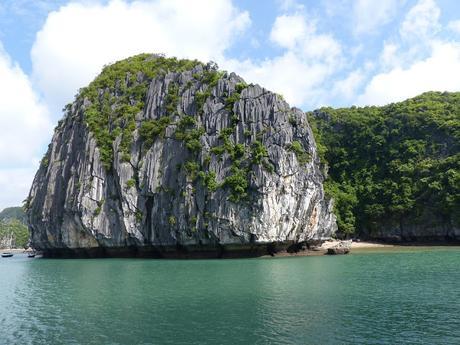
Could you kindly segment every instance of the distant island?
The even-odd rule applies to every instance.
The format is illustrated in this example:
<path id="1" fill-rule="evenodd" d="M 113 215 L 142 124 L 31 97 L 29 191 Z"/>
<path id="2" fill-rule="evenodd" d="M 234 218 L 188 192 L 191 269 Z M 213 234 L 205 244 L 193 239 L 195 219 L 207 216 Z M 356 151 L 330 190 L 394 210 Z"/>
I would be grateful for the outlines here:
<path id="1" fill-rule="evenodd" d="M 345 238 L 356 237 L 386 241 L 455 241 L 460 238 L 459 205 L 459 185 L 460 93 L 430 92 L 403 102 L 380 107 L 323 108 L 306 114 L 288 105 L 281 96 L 258 85 L 249 84 L 235 74 L 219 70 L 215 64 L 143 54 L 107 66 L 88 87 L 81 89 L 74 102 L 64 108 L 65 115 L 56 128 L 53 139 L 41 163 L 25 205 L 28 213 L 32 245 L 49 256 L 119 256 L 198 257 L 255 256 L 285 251 L 294 252 L 316 245 L 333 236 Z"/>
<path id="2" fill-rule="evenodd" d="M 29 240 L 29 234 L 27 224 L 27 218 L 25 213 L 22 207 L 9 207 L 0 212 L 0 248 L 26 248 L 28 244 Z"/>

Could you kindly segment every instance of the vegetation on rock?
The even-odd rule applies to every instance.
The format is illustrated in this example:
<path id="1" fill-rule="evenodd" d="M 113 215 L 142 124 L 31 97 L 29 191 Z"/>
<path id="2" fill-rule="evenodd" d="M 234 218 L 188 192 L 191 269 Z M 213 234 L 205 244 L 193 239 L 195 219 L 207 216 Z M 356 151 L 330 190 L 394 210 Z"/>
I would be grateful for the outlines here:
<path id="1" fill-rule="evenodd" d="M 88 87 L 81 89 L 77 100 L 89 102 L 85 106 L 84 117 L 89 129 L 96 139 L 103 165 L 107 171 L 111 170 L 116 153 L 114 142 L 119 139 L 119 152 L 122 161 L 130 162 L 130 154 L 134 131 L 137 129 L 144 148 L 149 149 L 157 139 L 163 139 L 169 125 L 176 129 L 172 138 L 183 142 L 192 157 L 182 163 L 187 175 L 194 183 L 198 176 L 209 192 L 214 192 L 219 188 L 228 188 L 230 192 L 229 200 L 237 202 L 247 198 L 252 165 L 262 165 L 268 172 L 273 172 L 273 166 L 268 160 L 268 153 L 259 136 L 256 141 L 251 140 L 251 131 L 244 129 L 244 143 L 235 143 L 233 138 L 239 119 L 234 111 L 235 104 L 240 100 L 242 91 L 249 86 L 243 82 L 237 83 L 222 100 L 229 115 L 229 126 L 222 129 L 219 135 L 220 143 L 210 148 L 208 152 L 203 151 L 201 139 L 206 132 L 198 120 L 204 113 L 204 107 L 208 99 L 213 98 L 213 89 L 217 86 L 220 79 L 227 75 L 225 71 L 219 71 L 216 63 L 203 64 L 195 60 L 181 60 L 155 55 L 141 54 L 105 67 L 102 72 Z M 192 74 L 192 80 L 183 85 L 176 81 L 169 82 L 163 102 L 164 112 L 160 118 L 146 120 L 136 123 L 136 115 L 144 110 L 148 85 L 153 79 L 171 72 L 178 73 L 194 69 L 198 65 L 202 66 L 202 72 Z M 215 172 L 208 170 L 212 154 L 222 159 L 225 153 L 231 164 L 230 174 L 218 184 Z M 183 93 L 193 88 L 195 114 L 185 114 L 178 106 Z M 301 165 L 305 163 L 308 155 L 296 141 L 291 148 L 296 154 Z M 130 180 L 125 187 L 130 188 L 136 187 L 135 180 Z M 101 206 L 97 207 L 95 217 L 101 212 Z M 65 111 L 72 110 L 69 105 Z"/>
<path id="2" fill-rule="evenodd" d="M 156 77 L 165 74 L 169 71 L 180 72 L 193 69 L 196 65 L 201 64 L 196 60 L 179 60 L 175 58 L 167 58 L 160 56 L 153 56 L 149 54 L 141 54 L 115 63 L 104 68 L 102 72 L 88 87 L 81 89 L 78 97 L 82 102 L 85 98 L 90 102 L 85 111 L 85 120 L 96 139 L 101 155 L 101 159 L 107 171 L 111 168 L 114 156 L 113 142 L 121 135 L 120 149 L 124 158 L 128 158 L 133 136 L 133 132 L 136 128 L 135 119 L 136 114 L 143 110 L 148 86 L 151 80 Z M 144 135 L 148 129 L 159 135 L 164 128 L 166 120 L 157 120 L 161 123 L 151 123 L 144 126 Z M 174 103 L 177 99 L 177 87 L 172 87 L 167 98 L 166 111 L 172 111 Z M 157 124 L 160 128 L 158 132 Z"/>
<path id="3" fill-rule="evenodd" d="M 139 129 L 139 133 L 144 142 L 144 144 L 148 147 L 153 145 L 154 141 L 157 137 L 163 137 L 166 128 L 171 122 L 170 117 L 166 116 L 156 120 L 149 120 L 143 121 Z"/>
<path id="4" fill-rule="evenodd" d="M 294 152 L 296 156 L 298 161 L 301 165 L 306 164 L 310 160 L 310 156 L 308 152 L 306 152 L 302 145 L 299 141 L 293 141 L 288 147 L 290 151 Z"/>
<path id="5" fill-rule="evenodd" d="M 237 74 L 220 71 L 214 63 L 203 64 L 196 61 L 169 59 L 156 55 L 141 55 L 109 65 L 87 88 L 82 89 L 75 102 L 65 108 L 65 118 L 57 128 L 46 156 L 49 166 L 40 168 L 34 181 L 27 203 L 31 223 L 32 243 L 41 249 L 90 247 L 159 246 L 184 246 L 195 245 L 216 248 L 219 243 L 241 244 L 270 241 L 295 241 L 308 237 L 323 237 L 335 230 L 335 217 L 331 214 L 330 200 L 324 198 L 322 183 L 323 177 L 317 160 L 306 168 L 299 165 L 289 145 L 300 155 L 306 152 L 316 153 L 312 136 L 307 123 L 298 109 L 292 109 L 277 95 L 257 85 L 247 85 Z M 317 232 L 306 231 L 307 218 Z M 300 210 L 297 205 L 311 205 Z M 288 121 L 291 117 L 299 121 Z M 271 224 L 285 224 L 278 227 Z"/>

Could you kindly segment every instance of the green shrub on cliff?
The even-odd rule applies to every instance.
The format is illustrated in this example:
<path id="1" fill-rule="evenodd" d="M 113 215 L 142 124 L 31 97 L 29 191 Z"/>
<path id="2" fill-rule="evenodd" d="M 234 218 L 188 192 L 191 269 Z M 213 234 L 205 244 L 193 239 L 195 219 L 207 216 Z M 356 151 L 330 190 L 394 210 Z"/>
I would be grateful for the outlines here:
<path id="1" fill-rule="evenodd" d="M 199 91 L 195 93 L 195 103 L 198 114 L 203 112 L 203 107 L 207 99 L 211 96 L 211 92 L 209 88 L 204 91 Z"/>
<path id="2" fill-rule="evenodd" d="M 302 145 L 299 141 L 293 141 L 288 147 L 289 150 L 295 153 L 297 159 L 300 164 L 305 164 L 310 160 L 310 156 L 308 152 L 306 152 Z"/>
<path id="3" fill-rule="evenodd" d="M 172 116 L 173 115 L 177 112 L 177 108 L 179 101 L 179 87 L 178 85 L 174 83 L 170 83 L 167 94 L 164 101 L 165 105 L 165 110 L 168 116 Z"/>
<path id="4" fill-rule="evenodd" d="M 199 172 L 199 176 L 201 179 L 203 184 L 209 191 L 213 192 L 217 190 L 219 186 L 216 179 L 217 174 L 213 171 L 206 172 L 202 171 Z"/>
<path id="5" fill-rule="evenodd" d="M 145 145 L 149 147 L 153 145 L 154 141 L 157 137 L 163 137 L 166 128 L 171 122 L 171 118 L 166 116 L 158 119 L 150 120 L 143 121 L 139 129 L 139 134 L 143 140 Z"/>
<path id="6" fill-rule="evenodd" d="M 405 101 L 381 107 L 354 107 L 342 109 L 323 108 L 308 114 L 317 141 L 319 154 L 329 167 L 329 178 L 326 182 L 326 191 L 334 197 L 339 229 L 345 233 L 368 233 L 390 222 L 398 225 L 400 221 L 409 219 L 414 223 L 419 222 L 427 212 L 444 221 L 460 224 L 459 214 L 460 204 L 460 93 L 450 93 L 430 92 Z"/>
<path id="7" fill-rule="evenodd" d="M 252 160 L 254 164 L 258 164 L 262 163 L 264 159 L 268 157 L 268 152 L 266 148 L 260 141 L 257 140 L 252 143 Z"/>
<path id="8" fill-rule="evenodd" d="M 237 165 L 233 165 L 231 170 L 231 174 L 224 179 L 223 185 L 230 189 L 230 195 L 229 199 L 234 202 L 238 202 L 243 199 L 247 198 L 247 189 L 249 184 L 247 175 L 247 171 L 244 169 L 238 168 Z"/>
<path id="9" fill-rule="evenodd" d="M 127 179 L 126 186 L 129 190 L 130 189 L 136 186 L 136 181 L 133 179 L 129 179 L 128 181 Z"/>

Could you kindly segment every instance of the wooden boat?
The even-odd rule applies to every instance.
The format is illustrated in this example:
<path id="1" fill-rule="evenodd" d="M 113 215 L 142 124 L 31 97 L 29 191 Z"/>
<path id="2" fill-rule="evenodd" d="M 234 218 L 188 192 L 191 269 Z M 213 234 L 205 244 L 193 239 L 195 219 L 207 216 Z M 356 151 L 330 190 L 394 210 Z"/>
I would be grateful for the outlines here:
<path id="1" fill-rule="evenodd" d="M 5 252 L 0 255 L 5 258 L 12 257 L 13 255 L 14 254 L 9 252 Z"/>

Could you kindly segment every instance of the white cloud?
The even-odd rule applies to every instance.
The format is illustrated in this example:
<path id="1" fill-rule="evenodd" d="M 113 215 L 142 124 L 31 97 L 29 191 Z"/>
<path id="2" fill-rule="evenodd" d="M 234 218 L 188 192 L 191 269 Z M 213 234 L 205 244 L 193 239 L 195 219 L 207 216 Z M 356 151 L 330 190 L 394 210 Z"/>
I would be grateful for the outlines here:
<path id="1" fill-rule="evenodd" d="M 399 7 L 404 2 L 396 0 L 356 0 L 353 5 L 353 14 L 354 20 L 352 21 L 354 28 L 354 32 L 357 34 L 373 33 L 377 28 L 390 22 L 395 16 Z"/>
<path id="2" fill-rule="evenodd" d="M 0 127 L 1 131 L 0 150 L 0 166 L 18 164 L 22 164 L 30 162 L 31 158 L 37 153 L 36 144 L 43 141 L 43 135 L 49 133 L 50 125 L 47 109 L 38 99 L 33 91 L 28 78 L 17 64 L 14 64 L 0 46 L 0 93 Z"/>
<path id="3" fill-rule="evenodd" d="M 311 22 L 307 23 L 306 19 L 303 15 L 299 14 L 295 14 L 293 15 L 282 15 L 277 17 L 271 31 L 270 36 L 270 40 L 279 45 L 280 47 L 292 49 L 293 48 L 308 36 L 314 34 L 315 30 L 315 25 Z"/>
<path id="4" fill-rule="evenodd" d="M 356 95 L 357 91 L 364 81 L 365 77 L 365 73 L 361 70 L 357 70 L 349 73 L 347 77 L 341 80 L 336 81 L 332 89 L 328 98 L 329 102 L 333 98 L 338 98 L 344 102 L 350 102 Z"/>
<path id="5" fill-rule="evenodd" d="M 349 10 L 351 6 L 350 4 L 350 0 L 322 0 L 321 5 L 324 9 L 325 14 L 330 17 L 339 16 L 343 16 L 344 14 L 348 14 Z"/>
<path id="6" fill-rule="evenodd" d="M 456 77 L 460 74 L 460 43 L 452 43 L 446 42 L 432 41 L 432 52 L 431 56 L 423 60 L 413 63 L 410 67 L 403 69 L 398 67 L 393 69 L 387 73 L 382 73 L 375 75 L 367 86 L 364 92 L 357 100 L 357 104 L 368 105 L 381 105 L 410 98 L 427 91 L 456 91 L 460 90 L 460 79 Z"/>
<path id="7" fill-rule="evenodd" d="M 64 104 L 71 101 L 78 88 L 86 85 L 100 70 L 104 64 L 141 52 L 159 52 L 180 57 L 197 58 L 204 61 L 215 60 L 223 67 L 238 73 L 251 82 L 257 82 L 284 95 L 288 100 L 297 105 L 312 104 L 309 100 L 310 95 L 316 93 L 317 85 L 339 68 L 342 51 L 339 43 L 330 35 L 317 32 L 316 23 L 300 12 L 290 15 L 281 15 L 276 19 L 270 34 L 270 41 L 286 51 L 279 56 L 264 60 L 254 61 L 229 60 L 225 53 L 237 36 L 250 25 L 249 14 L 234 7 L 231 0 L 203 0 L 199 1 L 175 0 L 136 1 L 130 3 L 120 0 L 112 0 L 106 5 L 87 3 L 72 3 L 49 15 L 42 29 L 38 34 L 32 50 L 33 79 L 52 109 L 61 109 Z M 283 5 L 297 10 L 302 9 L 291 0 Z M 299 79 L 299 70 L 303 73 Z"/>
<path id="8" fill-rule="evenodd" d="M 278 5 L 281 10 L 284 11 L 292 11 L 290 10 L 298 11 L 302 11 L 306 8 L 305 7 L 302 3 L 301 5 L 297 0 L 277 0 Z"/>
<path id="9" fill-rule="evenodd" d="M 51 127 L 46 106 L 35 95 L 28 78 L 17 64 L 13 63 L 0 44 L 0 93 L 3 97 L 0 97 L 0 191 L 0 209 L 6 205 L 17 204 L 25 198 L 36 168 L 36 162 L 42 154 L 43 146 L 49 139 L 51 132 Z"/>
<path id="10" fill-rule="evenodd" d="M 232 60 L 224 60 L 222 64 L 225 69 L 236 71 L 248 81 L 258 83 L 269 89 L 282 94 L 291 105 L 313 107 L 319 105 L 323 96 L 322 92 L 327 92 L 323 84 L 327 78 L 333 74 L 340 68 L 342 55 L 341 45 L 330 35 L 317 32 L 315 20 L 308 18 L 305 14 L 297 12 L 293 14 L 278 16 L 275 20 L 270 35 L 270 40 L 285 51 L 279 56 L 258 61 L 248 60 L 244 61 Z"/>
<path id="11" fill-rule="evenodd" d="M 303 58 L 317 60 L 334 60 L 341 54 L 341 48 L 338 42 L 330 35 L 317 33 L 316 24 L 314 20 L 310 20 L 305 16 L 299 13 L 291 15 L 284 15 L 277 17 L 271 31 L 270 36 L 271 41 L 282 47 L 290 50 L 299 52 Z"/>
<path id="12" fill-rule="evenodd" d="M 1 192 L 0 201 L 0 211 L 7 207 L 16 206 L 22 206 L 22 201 L 27 198 L 31 184 L 35 174 L 36 168 L 15 168 L 13 169 L 0 169 L 0 188 Z"/>
<path id="13" fill-rule="evenodd" d="M 362 105 L 381 105 L 406 99 L 427 91 L 460 91 L 460 80 L 456 77 L 460 72 L 460 42 L 443 40 L 437 37 L 437 33 L 441 31 L 442 27 L 439 22 L 441 11 L 433 0 L 419 0 L 407 13 L 402 23 L 399 31 L 400 35 L 399 41 L 385 42 L 379 61 L 380 65 L 380 72 L 371 77 L 362 94 L 356 97 L 355 102 Z"/>
<path id="14" fill-rule="evenodd" d="M 385 42 L 384 45 L 383 50 L 380 57 L 380 61 L 384 69 L 396 67 L 400 65 L 400 58 L 398 55 L 398 50 L 399 48 L 397 44 L 390 42 Z"/>
<path id="15" fill-rule="evenodd" d="M 440 30 L 439 19 L 441 11 L 434 0 L 419 0 L 417 4 L 413 7 L 410 10 L 407 14 L 404 21 L 401 26 L 400 30 L 400 34 L 403 39 L 417 39 L 417 40 L 430 38 L 436 34 Z"/>
<path id="16" fill-rule="evenodd" d="M 460 20 L 456 20 L 448 23 L 448 28 L 452 31 L 458 34 L 460 34 Z"/>
<path id="17" fill-rule="evenodd" d="M 319 63 L 309 63 L 302 59 L 303 58 L 290 50 L 281 56 L 275 58 L 258 61 L 247 60 L 242 62 L 235 60 L 230 60 L 225 63 L 224 68 L 231 70 L 235 70 L 248 81 L 258 83 L 272 91 L 282 94 L 287 101 L 292 105 L 314 107 L 320 104 L 325 89 L 319 86 L 333 71 L 331 66 Z"/>
<path id="18" fill-rule="evenodd" d="M 249 13 L 240 11 L 232 5 L 231 0 L 201 0 L 197 1 L 177 0 L 135 1 L 130 3 L 120 0 L 113 0 L 105 5 L 90 3 L 71 3 L 50 14 L 41 30 L 37 35 L 32 51 L 33 79 L 52 109 L 60 109 L 66 103 L 70 102 L 77 90 L 90 82 L 100 71 L 103 65 L 141 52 L 164 53 L 172 56 L 195 58 L 205 61 L 211 60 L 222 61 L 224 52 L 232 43 L 236 36 L 250 24 Z"/>

